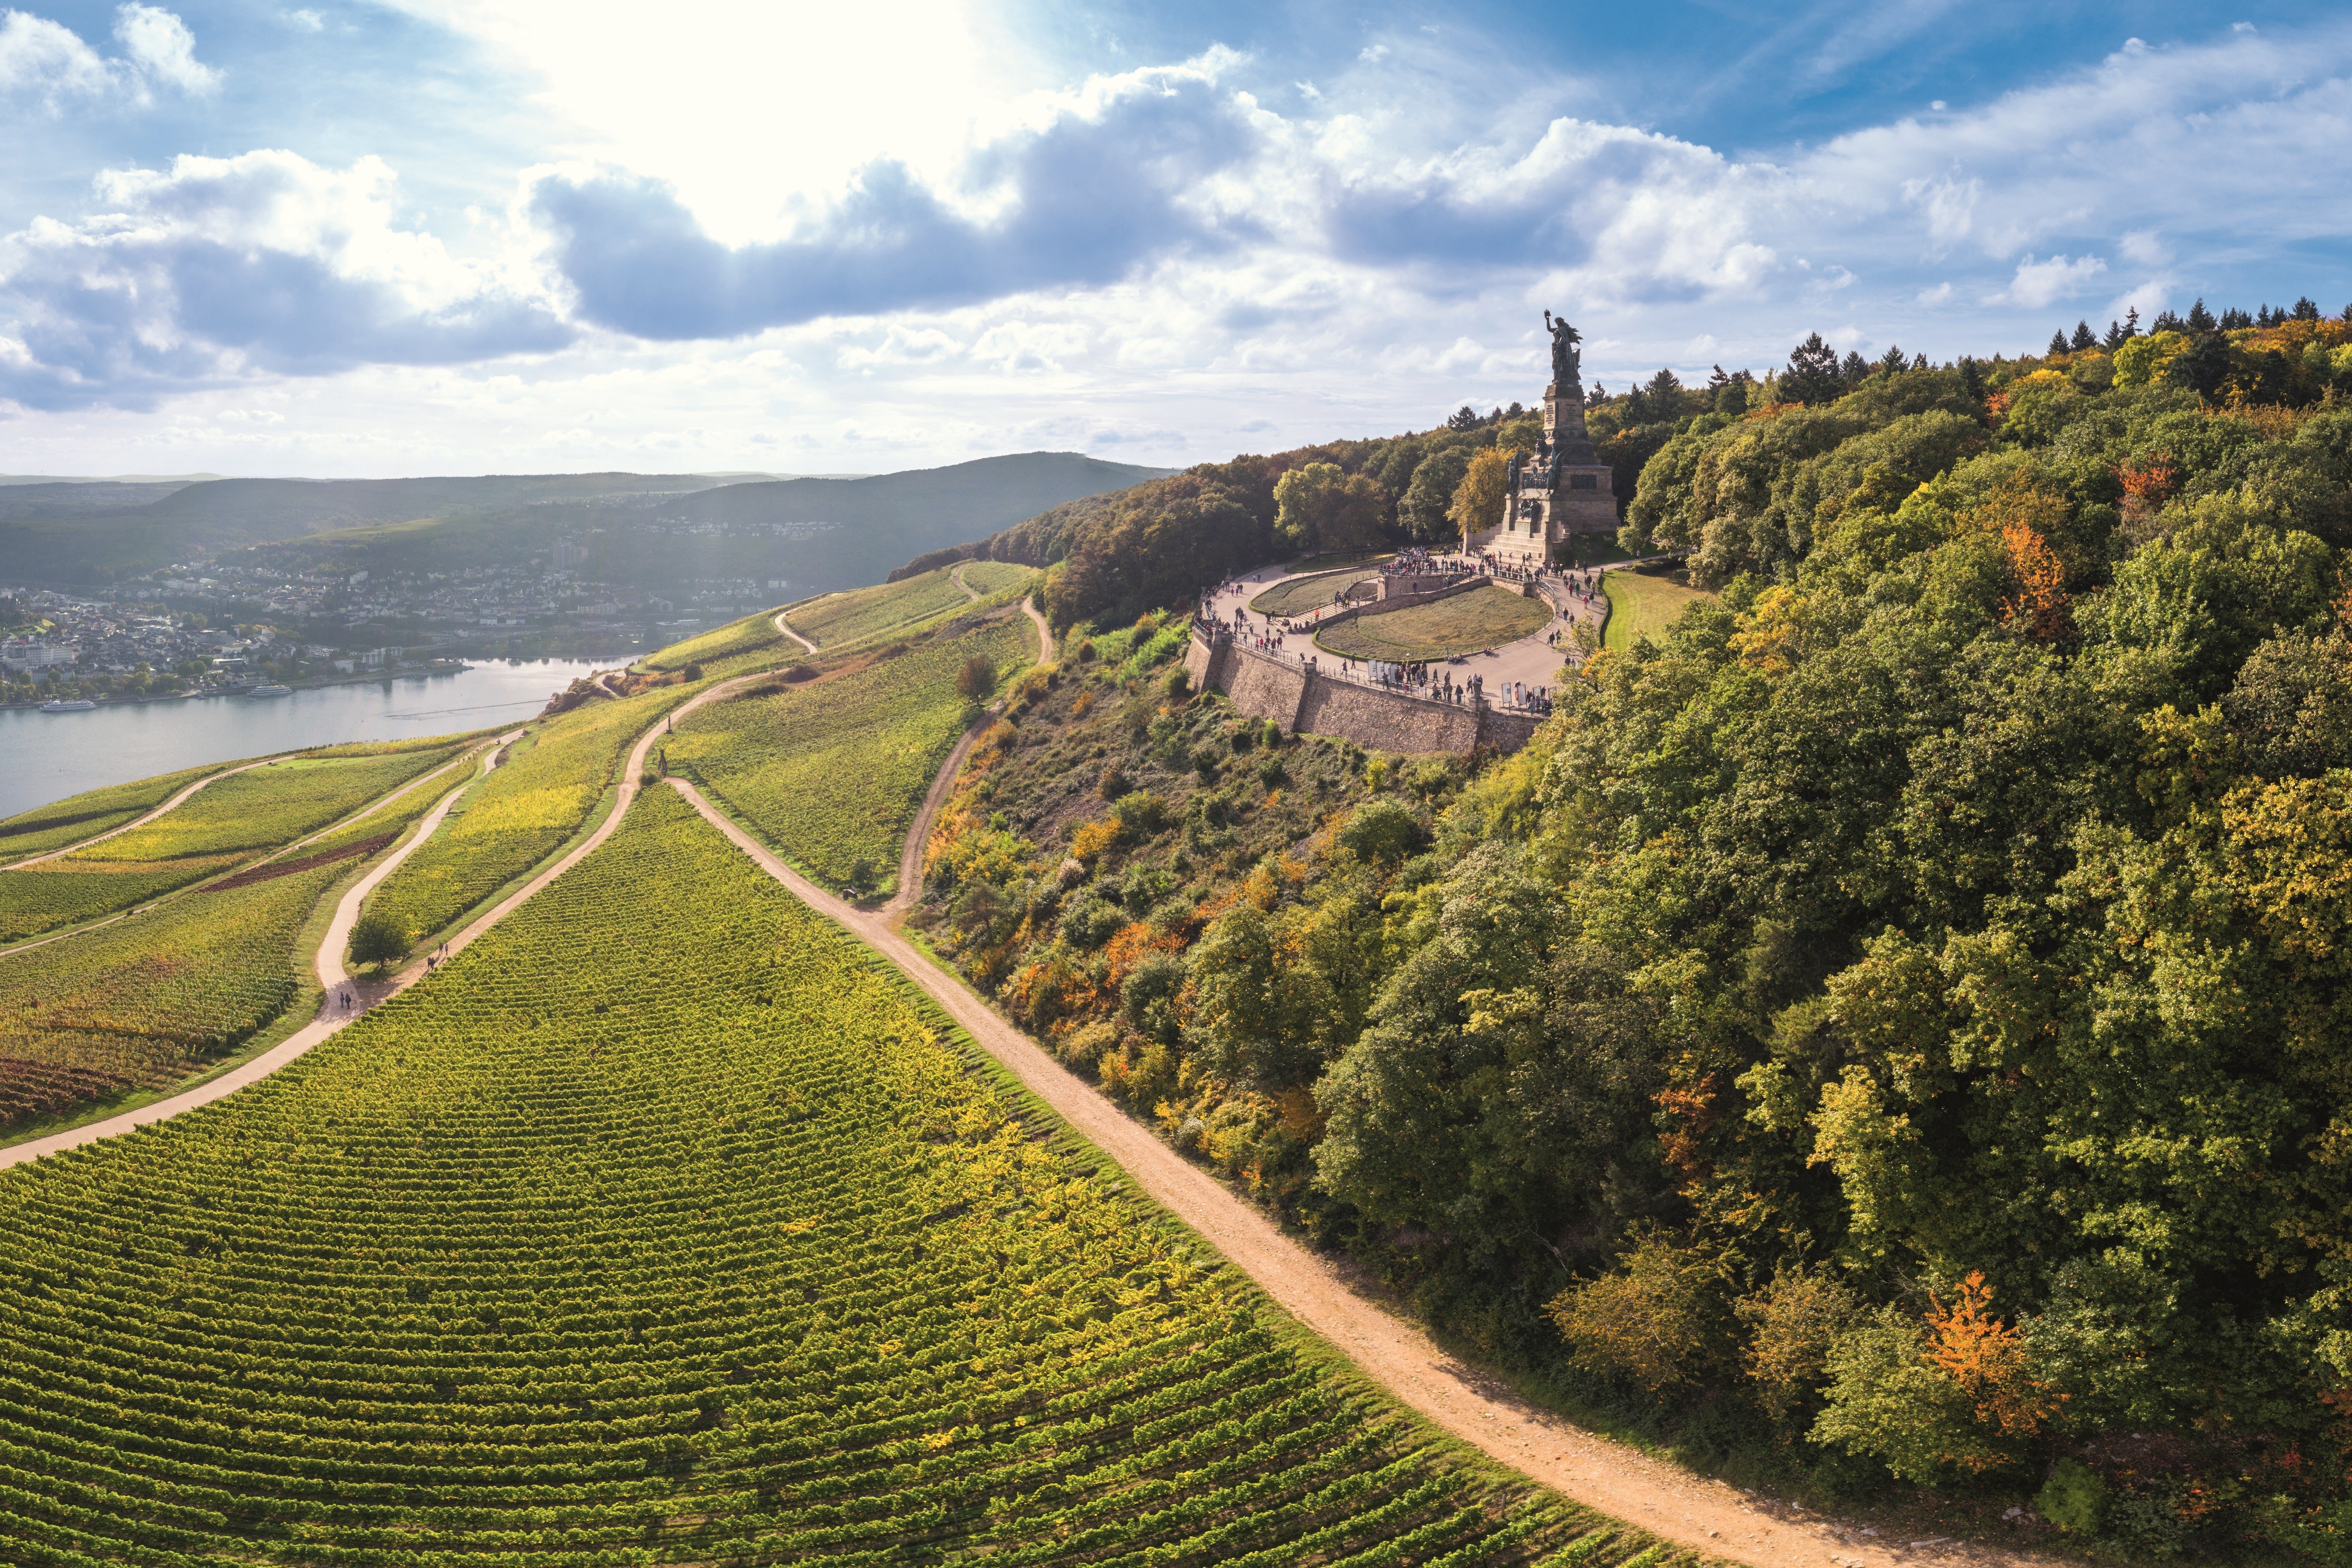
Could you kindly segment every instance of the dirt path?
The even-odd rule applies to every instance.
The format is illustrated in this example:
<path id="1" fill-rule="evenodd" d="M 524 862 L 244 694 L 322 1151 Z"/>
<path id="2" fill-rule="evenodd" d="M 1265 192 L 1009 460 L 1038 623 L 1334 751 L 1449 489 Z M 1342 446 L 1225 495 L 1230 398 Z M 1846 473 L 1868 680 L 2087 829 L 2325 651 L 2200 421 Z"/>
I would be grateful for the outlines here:
<path id="1" fill-rule="evenodd" d="M 196 780 L 143 816 L 87 839 L 9 865 L 7 869 L 24 869 L 70 855 L 152 822 L 177 807 L 211 784 L 282 759 L 272 757 L 230 768 Z"/>
<path id="2" fill-rule="evenodd" d="M 792 627 L 785 619 L 785 612 L 780 610 L 772 619 L 777 631 L 801 644 L 805 650 L 813 655 L 817 654 L 819 650 L 816 643 Z"/>
<path id="3" fill-rule="evenodd" d="M 217 1100 L 280 1069 L 371 1009 L 424 979 L 436 966 L 426 959 L 416 960 L 388 979 L 361 983 L 347 976 L 341 961 L 364 897 L 431 836 L 473 779 L 442 799 L 400 847 L 344 894 L 315 958 L 316 972 L 327 994 L 318 1017 L 282 1043 L 235 1069 L 190 1090 L 104 1121 L 0 1149 L 0 1170 L 110 1138 Z M 593 852 L 617 830 L 638 790 L 648 754 L 674 720 L 772 673 L 761 671 L 721 681 L 674 710 L 640 737 L 627 756 L 615 805 L 602 824 L 583 842 L 444 944 L 448 958 L 457 954 L 559 876 Z M 520 731 L 502 739 L 484 763 L 487 774 L 505 745 L 520 736 Z"/>
<path id="4" fill-rule="evenodd" d="M 1424 1331 L 1357 1292 L 1329 1262 L 1286 1236 L 1262 1213 L 1188 1161 L 1066 1068 L 907 942 L 885 910 L 862 911 L 810 883 L 717 809 L 687 781 L 667 781 L 718 829 L 791 892 L 880 952 L 1077 1131 L 1116 1161 L 1150 1197 L 1184 1221 L 1293 1316 L 1341 1351 L 1403 1403 L 1488 1457 L 1570 1498 L 1696 1551 L 1762 1568 L 1817 1568 L 1825 1562 L 1857 1568 L 1888 1568 L 1930 1561 L 1986 1568 L 2055 1563 L 2000 1547 L 1956 1542 L 1893 1542 L 1695 1475 L 1540 1410 L 1436 1346 Z"/>

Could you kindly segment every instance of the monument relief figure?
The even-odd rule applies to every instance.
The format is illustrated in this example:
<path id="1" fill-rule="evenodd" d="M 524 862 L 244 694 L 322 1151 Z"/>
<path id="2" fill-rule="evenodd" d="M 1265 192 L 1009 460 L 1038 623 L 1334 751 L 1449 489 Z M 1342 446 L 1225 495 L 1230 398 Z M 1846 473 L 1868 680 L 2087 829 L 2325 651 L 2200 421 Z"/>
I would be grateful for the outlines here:
<path id="1" fill-rule="evenodd" d="M 1576 346 L 1580 341 L 1580 334 L 1564 319 L 1555 319 L 1548 309 L 1544 312 L 1547 326 L 1551 334 L 1553 381 L 1563 391 L 1580 384 L 1580 356 Z"/>

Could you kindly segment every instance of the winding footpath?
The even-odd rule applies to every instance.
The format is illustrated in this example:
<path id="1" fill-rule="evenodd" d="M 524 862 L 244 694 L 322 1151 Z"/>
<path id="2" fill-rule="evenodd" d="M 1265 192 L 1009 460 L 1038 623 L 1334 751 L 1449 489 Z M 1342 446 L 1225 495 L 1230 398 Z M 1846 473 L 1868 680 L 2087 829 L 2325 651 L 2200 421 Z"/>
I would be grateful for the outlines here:
<path id="1" fill-rule="evenodd" d="M 773 625 L 780 633 L 793 639 L 813 656 L 819 651 L 817 644 L 791 626 L 786 620 L 786 611 L 779 610 L 773 617 Z"/>

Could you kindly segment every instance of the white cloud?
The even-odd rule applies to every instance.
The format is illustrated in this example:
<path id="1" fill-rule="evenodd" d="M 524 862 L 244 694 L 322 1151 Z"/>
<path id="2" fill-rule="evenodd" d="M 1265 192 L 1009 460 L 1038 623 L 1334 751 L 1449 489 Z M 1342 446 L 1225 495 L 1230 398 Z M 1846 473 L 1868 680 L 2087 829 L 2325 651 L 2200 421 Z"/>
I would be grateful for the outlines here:
<path id="1" fill-rule="evenodd" d="M 2037 309 L 2059 300 L 2075 297 L 2086 289 L 2092 279 L 2106 271 L 2105 260 L 2091 255 L 2072 261 L 2061 254 L 2038 262 L 2030 253 L 2019 265 L 2007 292 L 1999 297 L 2002 301 Z"/>
<path id="2" fill-rule="evenodd" d="M 1374 44 L 1360 50 L 1358 57 L 1360 61 L 1367 63 L 1379 63 L 1391 52 L 1386 44 Z"/>
<path id="3" fill-rule="evenodd" d="M 2155 267 L 2163 265 L 2171 259 L 2171 252 L 2154 230 L 2134 230 L 2124 234 L 2118 238 L 2117 248 L 2126 259 L 2142 266 Z"/>
<path id="4" fill-rule="evenodd" d="M 157 7 L 135 3 L 121 6 L 114 34 L 123 44 L 134 69 L 148 81 L 164 83 L 193 94 L 211 93 L 218 85 L 221 74 L 194 58 L 195 37 L 177 16 Z"/>
<path id="5" fill-rule="evenodd" d="M 316 9 L 301 8 L 280 12 L 280 19 L 289 26 L 299 32 L 315 33 L 322 31 L 325 26 L 325 17 Z"/>
<path id="6" fill-rule="evenodd" d="M 216 89 L 220 73 L 196 59 L 194 37 L 176 14 L 135 2 L 120 6 L 113 33 L 127 51 L 123 58 L 107 59 L 70 29 L 57 22 L 12 9 L 0 13 L 0 95 L 40 100 L 47 111 L 58 114 L 68 100 L 115 97 L 143 103 L 158 85 L 201 96 Z"/>

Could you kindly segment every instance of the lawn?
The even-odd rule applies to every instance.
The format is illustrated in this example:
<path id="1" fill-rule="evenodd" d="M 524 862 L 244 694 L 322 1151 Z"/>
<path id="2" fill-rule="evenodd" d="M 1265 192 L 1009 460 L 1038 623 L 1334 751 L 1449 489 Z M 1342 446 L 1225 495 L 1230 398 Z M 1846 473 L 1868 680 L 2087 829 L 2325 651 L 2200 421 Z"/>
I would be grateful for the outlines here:
<path id="1" fill-rule="evenodd" d="M 1667 577 L 1626 571 L 1603 573 L 1602 581 L 1609 605 L 1604 645 L 1609 649 L 1628 649 L 1641 637 L 1667 625 L 1692 603 L 1715 599 L 1714 595 L 1689 588 Z"/>
<path id="2" fill-rule="evenodd" d="M 1427 661 L 1496 647 L 1538 632 L 1549 622 L 1551 613 L 1546 601 L 1527 598 L 1501 585 L 1490 584 L 1470 592 L 1374 616 L 1351 619 L 1318 634 L 1314 642 L 1323 652 L 1346 658 L 1403 662 Z"/>
<path id="3" fill-rule="evenodd" d="M 1381 570 L 1376 564 L 1289 579 L 1255 596 L 1248 605 L 1252 613 L 1279 616 L 1297 616 L 1315 610 L 1339 599 L 1354 584 L 1379 577 Z"/>

